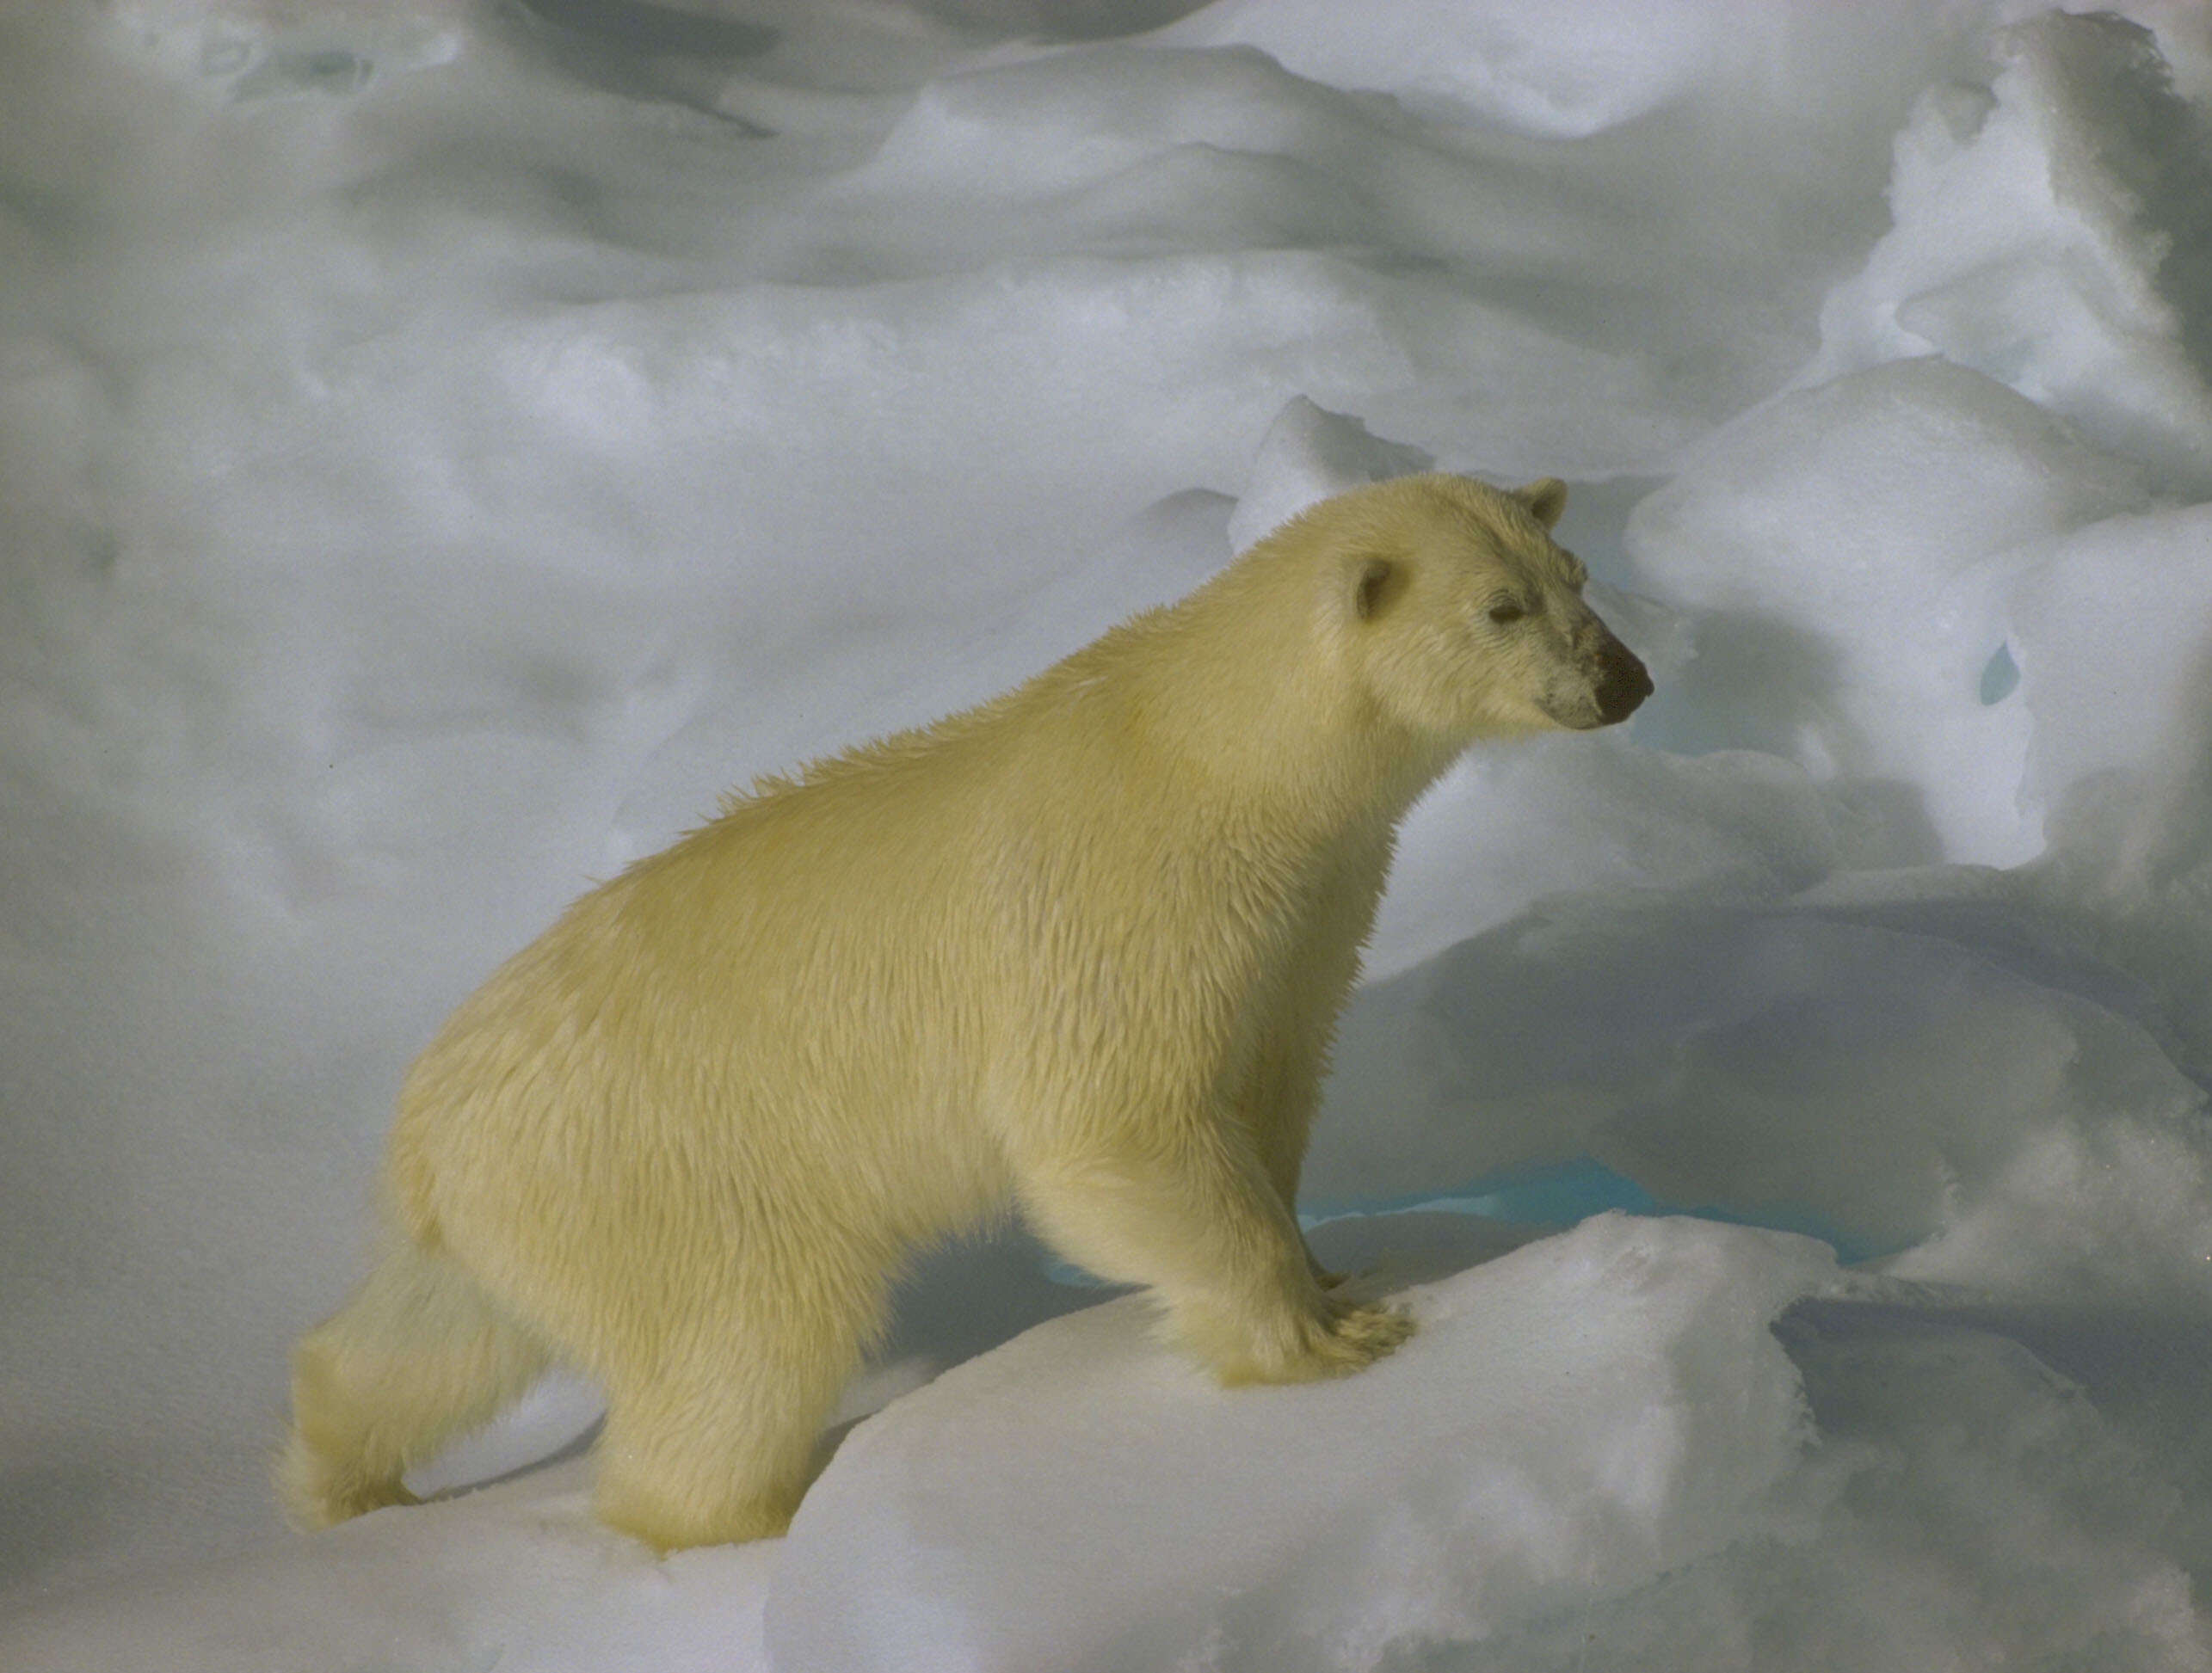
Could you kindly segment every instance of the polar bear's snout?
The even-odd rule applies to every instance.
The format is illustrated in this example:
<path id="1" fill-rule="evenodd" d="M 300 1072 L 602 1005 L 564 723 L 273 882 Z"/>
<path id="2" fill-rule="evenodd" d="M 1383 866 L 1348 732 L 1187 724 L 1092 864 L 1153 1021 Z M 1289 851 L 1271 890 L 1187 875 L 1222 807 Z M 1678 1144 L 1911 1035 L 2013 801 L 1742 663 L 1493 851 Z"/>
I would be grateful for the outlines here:
<path id="1" fill-rule="evenodd" d="M 1593 687 L 1599 725 L 1615 724 L 1634 712 L 1655 688 L 1648 673 L 1640 659 L 1601 624 L 1604 638 L 1597 659 L 1599 671 Z"/>
<path id="2" fill-rule="evenodd" d="M 1645 666 L 1594 612 L 1578 603 L 1574 606 L 1578 615 L 1568 639 L 1571 649 L 1561 659 L 1538 705 L 1552 722 L 1568 729 L 1587 730 L 1617 723 L 1633 713 L 1655 689 Z"/>

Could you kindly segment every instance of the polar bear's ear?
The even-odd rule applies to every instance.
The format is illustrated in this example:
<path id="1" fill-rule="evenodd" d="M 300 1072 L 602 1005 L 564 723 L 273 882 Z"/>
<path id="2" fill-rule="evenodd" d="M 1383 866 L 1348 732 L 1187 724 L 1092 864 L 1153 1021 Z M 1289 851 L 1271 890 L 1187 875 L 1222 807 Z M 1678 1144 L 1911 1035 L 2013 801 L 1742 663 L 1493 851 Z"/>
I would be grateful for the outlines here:
<path id="1" fill-rule="evenodd" d="M 1371 556 L 1353 560 L 1349 566 L 1353 612 L 1359 621 L 1372 621 L 1386 610 L 1402 590 L 1405 578 L 1402 563 L 1385 557 Z"/>
<path id="2" fill-rule="evenodd" d="M 1530 483 L 1514 491 L 1513 496 L 1522 501 L 1546 530 L 1556 526 L 1564 509 L 1567 497 L 1567 486 L 1560 478 L 1546 477 Z"/>

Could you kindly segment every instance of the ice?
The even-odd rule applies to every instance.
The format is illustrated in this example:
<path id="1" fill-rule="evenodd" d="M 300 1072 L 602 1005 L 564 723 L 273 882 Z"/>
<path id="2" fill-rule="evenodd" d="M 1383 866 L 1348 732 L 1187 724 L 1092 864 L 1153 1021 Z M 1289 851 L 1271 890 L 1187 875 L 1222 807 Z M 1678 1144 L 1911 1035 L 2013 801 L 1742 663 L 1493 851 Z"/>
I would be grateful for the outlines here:
<path id="1" fill-rule="evenodd" d="M 2212 440 L 2212 398 L 2204 383 L 2212 343 L 2212 273 L 2204 253 L 2212 228 L 2212 170 L 2204 161 L 2202 114 L 2173 95 L 2167 66 L 2147 29 L 2110 14 L 2082 17 L 2052 14 L 1998 33 L 1994 41 L 2004 67 L 1989 89 L 1947 83 L 1927 91 L 1900 138 L 1890 199 L 1895 225 L 1873 249 L 1864 273 L 1833 293 L 1822 311 L 1823 352 L 1806 377 L 1815 382 L 1877 360 L 1935 354 L 2008 384 L 2098 440 L 2141 457 L 2178 489 L 2202 490 Z"/>
<path id="2" fill-rule="evenodd" d="M 98 1611 L 33 1610 L 0 1627 L 10 1666 L 82 1673 L 161 1667 L 180 1673 L 216 1673 L 243 1667 L 439 1669 L 569 1667 L 613 1673 L 697 1673 L 765 1665 L 761 1617 L 773 1565 L 773 1547 L 704 1549 L 657 1560 L 635 1543 L 615 1539 L 589 1518 L 586 1467 L 576 1460 L 461 1499 L 425 1506 L 415 1518 L 365 1518 L 314 1542 L 293 1544 L 231 1564 L 182 1570 Z"/>
<path id="3" fill-rule="evenodd" d="M 2026 787 L 2032 800 L 2062 823 L 2069 808 L 2092 800 L 2132 806 L 2141 842 L 2162 834 L 2142 827 L 2176 812 L 2171 799 L 2188 790 L 2212 747 L 2205 731 L 2212 707 L 2206 658 L 2212 643 L 2212 529 L 2203 507 L 2107 519 L 2043 548 L 2007 593 L 2006 637 L 2019 669 L 2020 697 L 2034 723 Z"/>
<path id="4" fill-rule="evenodd" d="M 1278 415 L 1266 433 L 1228 528 L 1229 544 L 1241 552 L 1311 505 L 1362 484 L 1435 469 L 1435 459 L 1421 451 L 1378 440 L 1355 417 L 1326 412 L 1303 396 L 1294 397 Z"/>
<path id="5" fill-rule="evenodd" d="M 1733 750 L 1690 757 L 1578 738 L 1484 755 L 1463 763 L 1435 788 L 1407 824 L 1401 842 L 1397 880 L 1384 904 L 1366 969 L 1371 980 L 1389 976 L 1520 915 L 1532 902 L 1559 893 L 1604 887 L 1689 888 L 1767 896 L 1810 887 L 1840 866 L 1895 863 L 1920 857 L 1894 837 L 1882 801 L 1839 793 L 1775 756 Z M 1599 609 L 1641 655 L 1647 644 L 1599 596 Z"/>
<path id="6" fill-rule="evenodd" d="M 1140 1298 L 1125 1299 L 1054 1323 L 943 1377 L 854 1434 L 810 1493 L 788 1540 L 769 1607 L 768 1640 L 778 1668 L 853 1673 L 873 1668 L 1375 1667 L 1414 1650 L 1493 1638 L 1574 1604 L 1616 1598 L 1774 1524 L 1766 1498 L 1796 1466 L 1803 1435 L 1797 1377 L 1766 1325 L 1786 1301 L 1834 1276 L 1827 1252 L 1806 1239 L 1609 1216 L 1406 1295 L 1423 1325 L 1414 1344 L 1358 1381 L 1236 1397 L 1160 1352 Z M 988 1445 L 997 1467 L 979 1473 L 967 1461 Z"/>
<path id="7" fill-rule="evenodd" d="M 2026 1343 L 2121 1401 L 2132 1392 L 2147 1335 L 2133 1319 L 1932 1305 L 1844 1282 L 1817 1244 L 1768 1233 L 1611 1215 L 1406 1294 L 1424 1322 L 1415 1342 L 1359 1383 L 1224 1396 L 1152 1344 L 1140 1302 L 1127 1299 L 1044 1326 L 903 1400 L 847 1440 L 794 1524 L 766 1612 L 774 1665 L 794 1670 L 896 1667 L 1279 1670 L 1421 1665 L 1455 1670 L 1647 1666 L 1851 1670 L 1951 1664 L 2165 1669 L 2203 1667 L 2209 1651 L 2173 1543 L 2171 1481 Z M 1408 1215 L 1365 1222 L 1327 1253 L 1389 1264 L 1464 1261 L 1469 1247 L 1423 1249 L 1444 1221 Z M 975 1446 L 989 1447 L 994 1469 L 969 1467 Z"/>
<path id="8" fill-rule="evenodd" d="M 2031 0 L 1663 2 L 698 1 L 681 27 L 597 0 L 486 7 L 447 0 L 123 0 L 9 10 L 0 33 L 0 1666 L 578 1669 L 1043 1665 L 1493 1669 L 2209 1668 L 2212 1016 L 2212 21 L 2186 0 L 2077 14 Z M 448 1007 L 582 889 L 693 823 L 750 775 L 988 697 L 1218 565 L 1320 495 L 1426 466 L 1571 483 L 1561 536 L 1660 689 L 1628 729 L 1478 751 L 1410 819 L 1307 1172 L 1316 1248 L 1427 1319 L 1405 1355 L 1341 1385 L 1220 1393 L 1148 1334 L 1142 1303 L 1062 1285 L 1018 1233 L 931 1255 L 838 1419 L 853 1426 L 786 1543 L 655 1559 L 588 1521 L 582 1458 L 597 1395 L 564 1380 L 415 1479 L 454 1496 L 300 1542 L 277 1528 L 265 1482 L 288 1344 L 358 1270 L 376 1155 L 401 1070 Z"/>
<path id="9" fill-rule="evenodd" d="M 1296 0 L 1290 6 L 1225 0 L 1158 33 L 1162 43 L 1211 46 L 1236 43 L 1257 46 L 1293 71 L 1333 85 L 1385 89 L 1419 106 L 1481 116 L 1531 134 L 1584 137 L 1656 110 L 1694 88 L 1714 51 L 1722 21 L 1717 9 L 1691 4 L 1632 5 L 1621 1 L 1578 9 L 1572 15 L 1545 17 L 1511 3 L 1449 7 L 1403 0 L 1376 5 L 1357 19 L 1316 0 Z M 1437 52 L 1439 39 L 1470 40 L 1477 49 L 1464 54 Z"/>
<path id="10" fill-rule="evenodd" d="M 1784 907 L 1601 893 L 1562 898 L 1362 993 L 1346 1021 L 1328 1105 L 1307 1165 L 1306 1190 L 1317 1202 L 1346 1204 L 1471 1194 L 1482 1180 L 1531 1165 L 1592 1156 L 1666 1200 L 1772 1220 L 1793 1210 L 1847 1249 L 1895 1256 L 1895 1271 L 2043 1295 L 2123 1295 L 2142 1301 L 2205 1295 L 2212 1193 L 2203 1090 L 2168 1054 L 2172 1027 L 2152 989 L 2082 950 L 2006 889 L 1961 877 L 1936 898 L 1813 891 Z"/>
<path id="11" fill-rule="evenodd" d="M 1336 86 L 1386 90 L 1412 108 L 1537 138 L 1586 138 L 1712 103 L 1734 105 L 1731 118 L 1758 120 L 1770 104 L 1789 100 L 1798 133 L 1862 124 L 1864 101 L 1880 107 L 1895 98 L 1901 56 L 1919 71 L 1953 32 L 1943 19 L 1895 0 L 1850 9 L 1671 0 L 1596 0 L 1569 10 L 1540 10 L 1504 0 L 1378 0 L 1354 16 L 1319 0 L 1220 0 L 1157 33 L 1155 40 L 1179 46 L 1256 45 L 1296 73 Z M 1878 40 L 1888 54 L 1865 49 Z"/>
<path id="12" fill-rule="evenodd" d="M 2004 643 L 2001 565 L 1987 562 L 2010 547 L 2147 503 L 2140 470 L 2130 461 L 2091 447 L 2037 406 L 1987 378 L 1932 357 L 1890 363 L 1778 397 L 1708 437 L 1674 479 L 1637 505 L 1625 537 L 1638 581 L 1677 606 L 1696 606 L 1697 657 L 1675 692 L 1673 734 L 1683 747 L 1753 747 L 1799 760 L 1816 773 L 1899 785 L 1919 800 L 1935 858 L 2014 864 L 2041 852 L 2040 831 L 2019 803 L 2030 734 L 2023 704 L 1983 701 L 1983 674 Z"/>

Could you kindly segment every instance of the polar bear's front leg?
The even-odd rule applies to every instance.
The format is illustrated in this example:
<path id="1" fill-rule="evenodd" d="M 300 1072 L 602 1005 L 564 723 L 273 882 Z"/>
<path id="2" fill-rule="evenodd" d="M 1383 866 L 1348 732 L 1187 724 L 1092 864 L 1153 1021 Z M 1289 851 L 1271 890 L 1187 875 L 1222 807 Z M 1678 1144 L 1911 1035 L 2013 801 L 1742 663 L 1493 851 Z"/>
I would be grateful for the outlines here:
<path id="1" fill-rule="evenodd" d="M 1413 1320 L 1400 1309 L 1347 1301 L 1324 1290 L 1317 1281 L 1297 1224 L 1242 1124 L 1226 1114 L 1210 1114 L 1115 1141 L 1097 1137 L 1018 1160 L 1023 1205 L 1040 1234 L 1063 1254 L 1104 1278 L 1150 1286 L 1165 1309 L 1170 1336 L 1210 1367 L 1224 1384 L 1301 1381 L 1347 1374 L 1388 1353 L 1412 1334 Z M 1101 1123 L 1079 1128 L 1092 1136 L 1112 1131 Z"/>
<path id="2" fill-rule="evenodd" d="M 1238 1102 L 1240 1117 L 1277 1196 L 1295 1222 L 1303 1160 L 1310 1129 L 1321 1101 L 1320 1088 L 1334 1009 L 1316 1018 L 1294 1013 L 1263 1036 Z M 1323 1289 L 1333 1289 L 1346 1281 L 1347 1275 L 1328 1270 L 1309 1252 L 1309 1270 Z"/>

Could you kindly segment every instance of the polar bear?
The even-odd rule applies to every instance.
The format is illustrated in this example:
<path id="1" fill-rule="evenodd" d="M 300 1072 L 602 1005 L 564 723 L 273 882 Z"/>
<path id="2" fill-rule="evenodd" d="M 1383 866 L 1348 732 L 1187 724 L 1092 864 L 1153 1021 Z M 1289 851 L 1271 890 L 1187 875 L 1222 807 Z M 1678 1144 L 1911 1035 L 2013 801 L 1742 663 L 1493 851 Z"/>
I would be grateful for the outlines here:
<path id="1" fill-rule="evenodd" d="M 758 784 L 710 823 L 588 894 L 461 1006 L 407 1074 L 388 1151 L 381 1258 L 345 1307 L 299 1343 L 280 1485 L 295 1520 L 316 1527 L 407 1498 L 402 1473 L 518 1395 L 557 1357 L 597 1379 L 609 1402 L 596 1461 L 596 1512 L 659 1550 L 779 1534 L 801 1497 L 819 1429 L 884 1318 L 890 1285 L 917 1248 L 1016 1208 L 1052 1247 L 1100 1276 L 1150 1288 L 1169 1335 L 1228 1384 L 1331 1377 L 1387 1354 L 1412 1328 L 1402 1313 L 1334 1294 L 1305 1249 L 1292 1206 L 1333 1031 L 1375 918 L 1399 821 L 1419 794 L 1476 738 L 1619 722 L 1652 690 L 1643 667 L 1583 602 L 1584 568 L 1550 538 L 1566 491 L 1550 478 L 1510 493 L 1447 474 L 1361 487 L 1297 515 L 1179 604 L 1144 612 L 994 702 Z"/>

